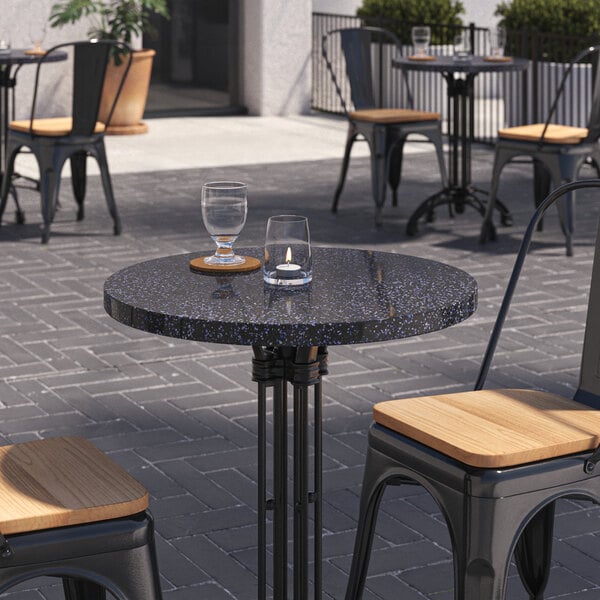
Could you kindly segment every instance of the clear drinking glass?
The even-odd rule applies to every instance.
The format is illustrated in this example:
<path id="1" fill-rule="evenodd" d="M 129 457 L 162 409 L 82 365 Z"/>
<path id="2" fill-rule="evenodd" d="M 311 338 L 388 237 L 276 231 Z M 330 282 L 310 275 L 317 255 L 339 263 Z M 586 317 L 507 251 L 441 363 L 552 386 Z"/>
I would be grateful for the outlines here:
<path id="1" fill-rule="evenodd" d="M 4 30 L 0 29 L 0 54 L 5 54 L 10 52 L 11 46 L 9 32 Z"/>
<path id="2" fill-rule="evenodd" d="M 204 259 L 207 264 L 218 265 L 230 265 L 243 264 L 245 261 L 244 257 L 234 255 L 233 244 L 239 235 L 245 224 L 247 213 L 247 185 L 240 182 L 206 182 L 202 188 L 202 218 L 207 231 L 217 246 L 215 254 Z"/>
<path id="3" fill-rule="evenodd" d="M 454 60 L 467 60 L 471 58 L 471 50 L 470 35 L 468 31 L 463 31 L 455 36 L 454 41 Z"/>
<path id="4" fill-rule="evenodd" d="M 431 30 L 429 26 L 416 26 L 411 29 L 412 41 L 415 55 L 422 57 L 428 55 L 428 50 L 431 39 Z"/>
<path id="5" fill-rule="evenodd" d="M 263 268 L 263 278 L 266 283 L 282 286 L 295 286 L 309 283 L 312 279 L 312 257 L 308 221 L 306 217 L 295 215 L 277 215 L 269 218 L 266 231 Z"/>
<path id="6" fill-rule="evenodd" d="M 31 8 L 31 13 L 29 19 L 29 37 L 33 47 L 25 52 L 29 54 L 44 54 L 45 52 L 42 47 L 42 44 L 45 38 L 48 21 L 47 8 L 45 3 L 40 0 L 35 0 Z"/>
<path id="7" fill-rule="evenodd" d="M 506 43 L 506 31 L 503 27 L 499 27 L 494 30 L 490 31 L 490 56 L 495 57 L 503 57 Z"/>

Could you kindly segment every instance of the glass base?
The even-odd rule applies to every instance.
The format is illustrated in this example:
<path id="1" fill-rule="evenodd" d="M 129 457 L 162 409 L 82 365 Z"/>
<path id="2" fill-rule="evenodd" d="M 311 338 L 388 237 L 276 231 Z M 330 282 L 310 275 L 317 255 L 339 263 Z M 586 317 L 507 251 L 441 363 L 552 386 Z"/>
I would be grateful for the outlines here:
<path id="1" fill-rule="evenodd" d="M 245 263 L 245 257 L 232 254 L 230 255 L 215 255 L 208 257 L 204 258 L 204 263 L 211 265 L 239 265 Z"/>
<path id="2" fill-rule="evenodd" d="M 290 278 L 286 278 L 278 277 L 276 271 L 272 271 L 268 272 L 264 272 L 263 275 L 264 282 L 271 285 L 282 286 L 297 286 L 304 285 L 312 281 L 312 273 L 307 273 L 303 271 L 301 273 L 298 277 Z"/>

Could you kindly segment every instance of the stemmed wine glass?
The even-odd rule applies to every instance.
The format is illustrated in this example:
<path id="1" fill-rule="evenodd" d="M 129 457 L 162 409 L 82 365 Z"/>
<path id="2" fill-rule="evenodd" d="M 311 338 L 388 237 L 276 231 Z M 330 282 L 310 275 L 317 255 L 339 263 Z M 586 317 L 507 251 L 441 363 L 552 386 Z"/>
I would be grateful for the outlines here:
<path id="1" fill-rule="evenodd" d="M 206 182 L 202 188 L 202 197 L 201 204 L 203 221 L 207 231 L 217 246 L 215 254 L 204 259 L 205 263 L 211 265 L 239 265 L 245 262 L 245 257 L 235 255 L 232 246 L 245 224 L 247 213 L 247 186 L 243 182 Z"/>
<path id="2" fill-rule="evenodd" d="M 415 50 L 415 55 L 419 57 L 425 57 L 428 53 L 428 49 L 431 39 L 431 30 L 429 26 L 414 26 L 411 31 L 413 46 Z"/>

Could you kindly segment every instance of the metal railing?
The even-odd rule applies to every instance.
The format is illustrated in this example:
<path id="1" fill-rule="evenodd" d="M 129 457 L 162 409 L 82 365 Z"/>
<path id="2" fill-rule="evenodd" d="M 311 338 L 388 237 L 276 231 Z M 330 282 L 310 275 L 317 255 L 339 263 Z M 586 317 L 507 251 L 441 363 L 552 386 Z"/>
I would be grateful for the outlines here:
<path id="1" fill-rule="evenodd" d="M 584 39 L 532 31 L 507 32 L 507 55 L 530 59 L 530 66 L 525 72 L 483 73 L 475 79 L 474 102 L 474 142 L 495 143 L 498 128 L 544 121 L 569 59 L 586 46 L 597 42 L 597 38 Z M 446 87 L 443 79 L 438 73 L 410 72 L 405 81 L 391 64 L 393 54 L 389 49 L 377 48 L 374 52 L 374 73 L 377 83 L 380 107 L 405 107 L 410 94 L 414 99 L 414 108 L 442 113 L 444 122 L 447 111 Z M 402 44 L 401 52 L 406 55 L 412 51 L 410 33 L 413 23 L 388 21 L 322 13 L 313 13 L 312 109 L 325 112 L 343 114 L 343 110 L 325 63 L 321 55 L 321 42 L 323 34 L 335 29 L 367 25 L 383 27 L 396 33 Z M 577 126 L 585 127 L 590 109 L 592 81 L 590 65 L 582 64 L 575 69 L 556 112 L 557 122 Z M 452 54 L 452 38 L 461 29 L 469 31 L 474 54 L 485 55 L 488 50 L 489 30 L 471 24 L 466 27 L 430 24 L 432 31 L 431 53 L 439 55 Z M 349 97 L 349 90 L 341 48 L 329 48 L 330 58 L 345 97 Z"/>

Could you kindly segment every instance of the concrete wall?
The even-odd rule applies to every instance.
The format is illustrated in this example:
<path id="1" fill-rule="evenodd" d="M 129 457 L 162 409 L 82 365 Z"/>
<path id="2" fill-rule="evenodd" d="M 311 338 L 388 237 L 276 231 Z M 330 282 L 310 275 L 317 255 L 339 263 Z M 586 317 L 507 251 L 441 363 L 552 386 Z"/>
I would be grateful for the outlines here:
<path id="1" fill-rule="evenodd" d="M 43 29 L 42 24 L 46 24 L 43 47 L 48 48 L 63 42 L 87 38 L 86 34 L 87 26 L 83 23 L 61 29 L 51 29 L 47 22 L 53 0 L 0 0 L 2 7 L 0 17 L 2 23 L 10 32 L 12 48 L 27 48 L 32 46 L 30 30 Z M 45 66 L 46 77 L 41 80 L 38 108 L 40 116 L 58 116 L 64 113 L 64 106 L 70 107 L 70 69 L 65 62 Z M 15 91 L 16 118 L 26 118 L 30 115 L 35 69 L 32 65 L 25 65 L 20 70 L 17 77 L 17 85 Z"/>
<path id="2" fill-rule="evenodd" d="M 251 115 L 282 115 L 307 113 L 310 109 L 311 75 L 311 26 L 312 0 L 249 0 L 243 3 L 242 12 L 242 102 L 248 109 Z"/>
<path id="3" fill-rule="evenodd" d="M 363 0 L 245 0 L 242 4 L 241 24 L 242 72 L 242 101 L 253 115 L 282 115 L 307 113 L 310 109 L 311 77 L 311 11 L 353 15 Z M 43 17 L 46 21 L 54 0 L 1 0 L 0 22 L 12 31 L 12 47 L 23 48 L 30 46 L 29 25 L 33 19 Z M 66 64 L 51 65 L 51 77 L 42 86 L 41 105 L 45 116 L 58 116 L 70 102 L 68 68 Z M 17 91 L 17 117 L 22 118 L 29 114 L 33 83 L 34 68 L 27 66 L 19 71 Z M 477 25 L 490 26 L 496 22 L 493 13 L 497 0 L 463 0 L 468 10 L 465 21 L 474 21 Z M 62 29 L 47 28 L 43 46 L 48 47 L 60 42 L 87 38 L 88 25 L 82 22 Z"/>

